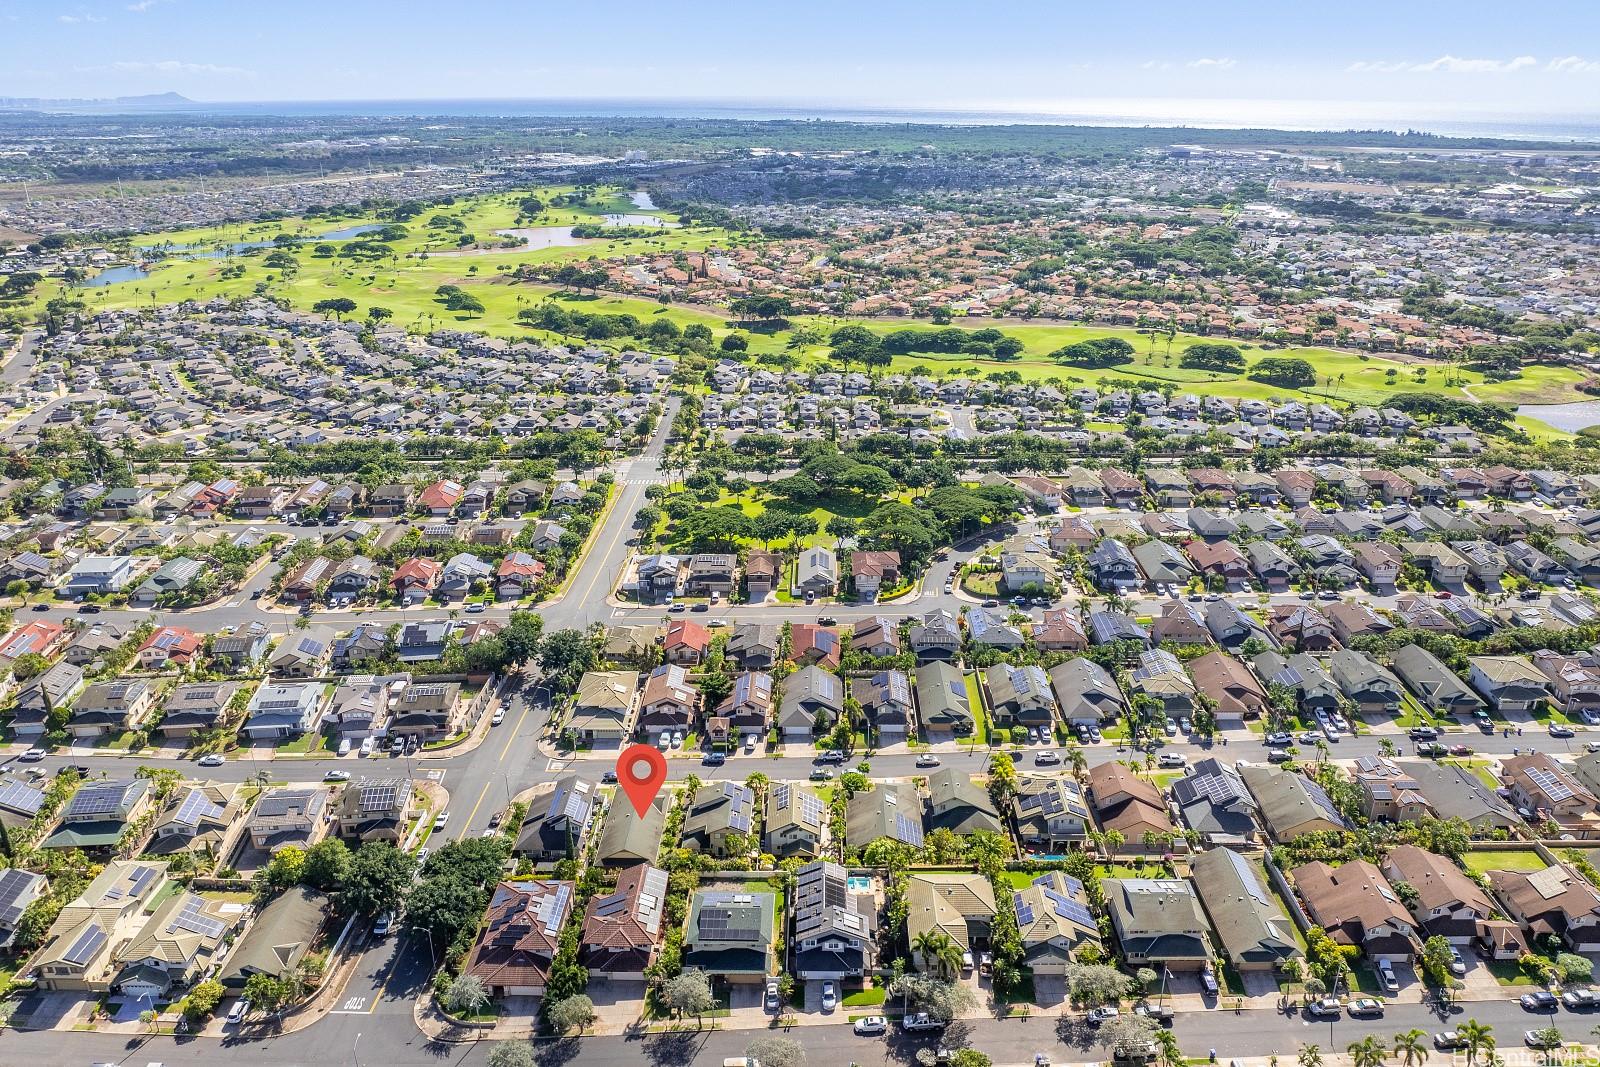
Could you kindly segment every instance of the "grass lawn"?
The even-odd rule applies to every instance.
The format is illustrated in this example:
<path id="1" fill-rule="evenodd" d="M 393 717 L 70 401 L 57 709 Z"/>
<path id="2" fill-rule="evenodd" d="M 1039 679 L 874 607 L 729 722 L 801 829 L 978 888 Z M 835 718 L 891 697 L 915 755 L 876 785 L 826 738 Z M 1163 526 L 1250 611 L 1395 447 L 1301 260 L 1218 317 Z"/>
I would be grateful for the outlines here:
<path id="1" fill-rule="evenodd" d="M 1462 859 L 1468 871 L 1481 874 L 1491 870 L 1536 871 L 1545 869 L 1547 864 L 1533 849 L 1521 850 L 1494 850 L 1468 851 Z"/>
<path id="2" fill-rule="evenodd" d="M 92 312 L 215 297 L 247 297 L 259 286 L 303 311 L 322 298 L 346 297 L 358 303 L 358 316 L 375 304 L 392 310 L 394 324 L 420 331 L 454 325 L 500 337 L 562 338 L 519 325 L 515 313 L 548 300 L 568 309 L 703 324 L 719 339 L 731 332 L 724 312 L 603 294 L 578 294 L 509 279 L 516 267 L 755 244 L 755 239 L 708 225 L 665 230 L 642 237 L 602 238 L 549 247 L 456 249 L 461 229 L 486 245 L 498 241 L 494 230 L 524 226 L 568 226 L 616 212 L 635 212 L 621 188 L 601 188 L 586 203 L 550 208 L 537 219 L 518 221 L 517 199 L 530 192 L 546 201 L 571 187 L 530 187 L 524 190 L 470 197 L 430 209 L 404 223 L 408 234 L 390 244 L 392 255 L 376 261 L 314 255 L 315 241 L 288 248 L 298 267 L 287 275 L 264 264 L 268 249 L 212 259 L 167 259 L 145 278 L 72 291 Z M 1250 366 L 1265 357 L 1307 358 L 1317 369 L 1320 380 L 1309 389 L 1286 389 L 1252 381 L 1244 375 L 1192 371 L 1178 366 L 1185 345 L 1218 339 L 1178 334 L 1170 344 L 1133 329 L 1004 320 L 996 325 L 1025 346 L 1013 362 L 925 352 L 895 357 L 888 371 L 972 375 L 1011 371 L 1030 381 L 1056 380 L 1066 387 L 1130 382 L 1135 388 L 1172 385 L 1200 394 L 1380 405 L 1397 392 L 1416 391 L 1516 404 L 1569 401 L 1581 375 L 1570 368 L 1535 364 L 1514 381 L 1486 382 L 1480 374 L 1440 362 L 1313 347 L 1266 348 L 1237 341 Z M 136 238 L 136 245 L 177 244 L 207 247 L 293 235 L 308 238 L 380 220 L 366 212 L 335 219 L 292 219 L 173 230 Z M 748 335 L 752 355 L 792 354 L 802 365 L 826 359 L 826 345 L 787 349 L 795 328 L 815 328 L 825 333 L 850 321 L 879 331 L 938 329 L 930 324 L 891 319 L 853 320 L 796 316 L 791 331 Z M 1068 343 L 1102 337 L 1123 337 L 1137 350 L 1133 364 L 1096 371 L 1056 364 L 1048 354 Z M 462 286 L 485 305 L 482 316 L 444 310 L 434 291 L 443 284 Z M 62 282 L 51 279 L 40 285 L 24 311 L 36 311 L 62 292 Z M 1518 420 L 1537 440 L 1565 436 L 1531 420 Z M 433 215 L 444 215 L 460 224 L 460 230 L 428 227 Z M 990 323 L 958 320 L 967 329 Z"/>
<path id="3" fill-rule="evenodd" d="M 989 740 L 989 720 L 982 697 L 981 688 L 982 683 L 977 672 L 966 672 L 964 677 L 968 702 L 975 721 L 974 735 L 975 741 L 980 744 L 987 744 Z"/>
<path id="4" fill-rule="evenodd" d="M 884 1005 L 886 997 L 886 991 L 882 988 L 866 988 L 843 997 L 842 1005 L 847 1008 L 860 1007 L 874 1007 Z"/>
<path id="5" fill-rule="evenodd" d="M 329 751 L 329 739 L 323 732 L 312 732 L 280 742 L 274 746 L 276 753 L 286 755 L 311 755 Z"/>
<path id="6" fill-rule="evenodd" d="M 1037 876 L 1039 872 L 1015 871 L 1005 871 L 1006 879 L 1013 889 L 1020 890 L 1027 888 Z"/>
<path id="7" fill-rule="evenodd" d="M 1499 984 L 1507 986 L 1525 986 L 1532 987 L 1537 984 L 1533 978 L 1524 972 L 1516 961 L 1501 961 L 1491 960 L 1483 962 Z"/>

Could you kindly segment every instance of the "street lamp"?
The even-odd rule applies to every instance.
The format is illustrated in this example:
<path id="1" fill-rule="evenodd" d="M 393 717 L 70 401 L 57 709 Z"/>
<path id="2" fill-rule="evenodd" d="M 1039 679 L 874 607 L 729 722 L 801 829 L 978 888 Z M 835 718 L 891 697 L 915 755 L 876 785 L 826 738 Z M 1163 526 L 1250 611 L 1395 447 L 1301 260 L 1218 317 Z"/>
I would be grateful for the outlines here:
<path id="1" fill-rule="evenodd" d="M 437 971 L 437 965 L 436 955 L 433 948 L 431 934 L 423 928 L 415 925 L 410 925 L 406 928 L 410 931 L 419 933 L 423 936 L 428 946 L 430 955 L 430 971 Z"/>
<path id="2" fill-rule="evenodd" d="M 355 1067 L 360 1067 L 357 1049 L 362 1033 L 358 1031 L 352 1045 L 352 1059 Z"/>

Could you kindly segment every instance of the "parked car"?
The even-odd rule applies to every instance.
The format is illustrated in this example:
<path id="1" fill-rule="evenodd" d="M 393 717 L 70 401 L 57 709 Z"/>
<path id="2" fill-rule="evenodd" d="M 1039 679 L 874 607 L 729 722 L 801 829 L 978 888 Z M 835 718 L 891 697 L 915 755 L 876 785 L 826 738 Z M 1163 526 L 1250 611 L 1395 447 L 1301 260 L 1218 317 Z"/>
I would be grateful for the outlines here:
<path id="1" fill-rule="evenodd" d="M 1552 1032 L 1554 1028 L 1549 1028 L 1542 1030 L 1529 1030 L 1524 1033 L 1524 1042 L 1528 1047 L 1538 1050 L 1557 1048 L 1561 1046 L 1562 1042 L 1559 1032 Z"/>
<path id="2" fill-rule="evenodd" d="M 1186 766 L 1186 758 L 1183 754 L 1174 752 L 1164 752 L 1158 758 L 1158 766 L 1165 768 L 1174 768 Z"/>
<path id="3" fill-rule="evenodd" d="M 853 1032 L 860 1036 L 876 1036 L 885 1034 L 887 1030 L 887 1021 L 885 1017 L 880 1015 L 859 1017 L 853 1024 Z"/>
<path id="4" fill-rule="evenodd" d="M 1120 1014 L 1118 1008 L 1114 1006 L 1101 1006 L 1090 1009 L 1086 1016 L 1086 1020 L 1090 1026 L 1098 1026 L 1107 1021 L 1116 1017 Z"/>
<path id="5" fill-rule="evenodd" d="M 1204 993 L 1210 996 L 1218 996 L 1219 988 L 1216 978 L 1213 964 L 1208 960 L 1203 966 L 1201 974 L 1201 982 Z"/>
<path id="6" fill-rule="evenodd" d="M 939 757 L 931 753 L 923 753 L 918 755 L 915 762 L 915 766 L 919 768 L 932 767 L 936 767 L 940 766 L 940 761 Z"/>
<path id="7" fill-rule="evenodd" d="M 843 763 L 846 758 L 845 754 L 839 750 L 831 749 L 818 752 L 813 762 L 826 764 Z"/>
<path id="8" fill-rule="evenodd" d="M 1518 1003 L 1524 1010 L 1532 1012 L 1553 1012 L 1557 1009 L 1558 1001 L 1554 994 L 1543 990 L 1523 994 L 1518 999 Z"/>
<path id="9" fill-rule="evenodd" d="M 201 757 L 197 762 L 198 765 L 204 767 L 214 767 L 223 765 L 226 761 L 225 756 L 220 753 L 210 753 Z"/>
<path id="10" fill-rule="evenodd" d="M 780 1005 L 779 983 L 775 981 L 768 981 L 765 986 L 763 1005 L 768 1012 L 778 1012 Z"/>
<path id="11" fill-rule="evenodd" d="M 1061 763 L 1061 758 L 1059 754 L 1052 750 L 1041 750 L 1034 755 L 1035 763 L 1040 766 L 1057 765 Z"/>
<path id="12" fill-rule="evenodd" d="M 336 769 L 325 772 L 324 781 L 331 782 L 344 782 L 350 780 L 351 774 L 347 771 Z"/>
<path id="13" fill-rule="evenodd" d="M 924 1012 L 919 1012 L 902 1016 L 902 1029 L 909 1032 L 940 1030 L 947 1024 L 943 1021 L 935 1018 Z"/>
<path id="14" fill-rule="evenodd" d="M 1293 744 L 1293 738 L 1292 734 L 1284 732 L 1276 732 L 1267 735 L 1265 738 L 1265 744 L 1272 746 L 1287 746 Z"/>
<path id="15" fill-rule="evenodd" d="M 1548 734 L 1553 738 L 1564 739 L 1568 739 L 1575 736 L 1575 731 L 1569 726 L 1563 724 L 1551 723 L 1548 728 Z"/>
<path id="16" fill-rule="evenodd" d="M 831 768 L 821 767 L 811 769 L 809 776 L 810 781 L 825 782 L 833 780 L 834 774 Z"/>
<path id="17" fill-rule="evenodd" d="M 388 935 L 393 926 L 394 920 L 391 913 L 384 913 L 377 917 L 372 927 L 372 935 L 375 937 L 383 937 Z"/>
<path id="18" fill-rule="evenodd" d="M 1335 997 L 1323 997 L 1308 1004 L 1306 1010 L 1308 1014 L 1315 1016 L 1332 1017 L 1341 1015 L 1343 1010 L 1341 1002 Z"/>
<path id="19" fill-rule="evenodd" d="M 1347 1009 L 1350 1015 L 1357 1018 L 1366 1017 L 1381 1017 L 1384 1012 L 1383 1002 L 1374 998 L 1360 998 L 1350 1002 Z"/>
<path id="20" fill-rule="evenodd" d="M 449 817 L 449 812 L 446 810 L 438 813 L 433 822 L 433 832 L 437 833 L 441 831 L 446 827 Z"/>
<path id="21" fill-rule="evenodd" d="M 1452 974 L 1459 976 L 1465 975 L 1467 970 L 1465 962 L 1458 948 L 1451 946 L 1451 957 L 1450 970 Z"/>
<path id="22" fill-rule="evenodd" d="M 31 748 L 18 757 L 19 762 L 34 762 L 44 759 L 48 753 L 44 748 Z"/>
<path id="23" fill-rule="evenodd" d="M 1391 963 L 1387 960 L 1380 960 L 1377 965 L 1377 974 L 1385 990 L 1391 993 L 1397 992 L 1400 988 L 1398 978 Z"/>
<path id="24" fill-rule="evenodd" d="M 834 1011 L 838 1001 L 835 983 L 831 980 L 826 980 L 822 983 L 821 994 L 821 1010 L 825 1013 Z"/>
<path id="25" fill-rule="evenodd" d="M 1433 1035 L 1433 1043 L 1436 1048 L 1443 1051 L 1455 1050 L 1464 1046 L 1464 1042 L 1457 1031 L 1451 1030 Z"/>
<path id="26" fill-rule="evenodd" d="M 491 717 L 491 726 L 498 726 L 502 724 L 505 718 L 506 713 L 504 708 L 498 708 Z"/>
<path id="27" fill-rule="evenodd" d="M 1446 746 L 1438 742 L 1431 741 L 1419 743 L 1416 747 L 1416 755 L 1432 758 L 1439 758 L 1445 756 L 1448 751 Z"/>

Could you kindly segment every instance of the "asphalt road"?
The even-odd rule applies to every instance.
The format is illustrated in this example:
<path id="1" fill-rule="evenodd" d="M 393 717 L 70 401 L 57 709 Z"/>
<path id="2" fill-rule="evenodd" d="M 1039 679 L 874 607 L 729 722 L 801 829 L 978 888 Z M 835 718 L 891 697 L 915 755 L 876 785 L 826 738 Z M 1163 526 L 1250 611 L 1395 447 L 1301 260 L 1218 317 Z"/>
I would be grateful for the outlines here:
<path id="1" fill-rule="evenodd" d="M 430 1067 L 485 1064 L 492 1042 L 445 1044 L 428 1041 L 410 1022 L 408 1002 L 403 1020 L 398 1012 L 353 1010 L 336 1012 L 309 1029 L 282 1036 L 259 1035 L 218 1043 L 204 1039 L 134 1038 L 86 1033 L 5 1033 L 0 1039 L 0 1060 L 34 1067 L 75 1067 L 104 1062 L 140 1067 L 152 1063 L 205 1067 L 223 1063 L 269 1067 L 356 1066 Z M 1523 1031 L 1555 1024 L 1568 1040 L 1590 1042 L 1596 1017 L 1578 1014 L 1530 1015 L 1512 1002 L 1473 1003 L 1444 1013 L 1419 1005 L 1393 1006 L 1382 1019 L 1340 1018 L 1330 1024 L 1270 1010 L 1211 1010 L 1177 1014 L 1174 1029 L 1187 1055 L 1203 1057 L 1214 1049 L 1223 1064 L 1231 1057 L 1279 1055 L 1287 1059 L 1301 1046 L 1315 1044 L 1325 1052 L 1338 1051 L 1372 1033 L 1388 1044 L 1394 1035 L 1415 1028 L 1431 1034 L 1458 1026 L 1469 1017 L 1490 1025 L 1503 1053 L 1521 1048 Z M 689 1064 L 714 1067 L 724 1058 L 742 1055 L 748 1042 L 766 1031 L 706 1031 L 679 1034 L 612 1036 L 537 1043 L 541 1067 L 579 1063 L 586 1067 L 683 1067 Z M 946 1042 L 963 1043 L 988 1053 L 997 1064 L 1032 1064 L 1035 1053 L 1044 1052 L 1058 1063 L 1106 1060 L 1108 1051 L 1076 1016 L 1038 1015 L 1014 1020 L 964 1020 L 947 1031 Z M 909 1065 L 917 1048 L 937 1044 L 937 1037 L 859 1038 L 841 1024 L 797 1027 L 787 1033 L 804 1045 L 810 1064 Z"/>

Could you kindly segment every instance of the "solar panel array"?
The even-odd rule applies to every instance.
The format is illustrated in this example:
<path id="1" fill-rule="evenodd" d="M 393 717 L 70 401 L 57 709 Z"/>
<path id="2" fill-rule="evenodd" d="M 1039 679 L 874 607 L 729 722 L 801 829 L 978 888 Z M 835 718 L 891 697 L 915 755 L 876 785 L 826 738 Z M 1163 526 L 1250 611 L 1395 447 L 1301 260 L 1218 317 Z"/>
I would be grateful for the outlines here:
<path id="1" fill-rule="evenodd" d="M 758 908 L 742 905 L 735 899 L 726 904 L 707 901 L 703 903 L 698 919 L 698 930 L 700 934 L 718 940 L 753 941 L 759 939 L 760 929 L 752 923 L 758 922 L 761 914 Z"/>
<path id="2" fill-rule="evenodd" d="M 226 929 L 226 924 L 204 912 L 205 899 L 191 895 L 185 901 L 165 930 L 170 935 L 183 931 L 214 939 L 220 938 Z"/>
<path id="3" fill-rule="evenodd" d="M 566 904 L 571 892 L 570 884 L 563 883 L 556 886 L 554 893 L 549 893 L 539 902 L 538 917 L 545 935 L 554 937 L 559 932 L 566 909 Z"/>
<path id="4" fill-rule="evenodd" d="M 0 872 L 0 920 L 13 926 L 20 920 L 25 911 L 25 906 L 18 904 L 25 889 L 32 886 L 41 877 L 9 867 Z"/>
<path id="5" fill-rule="evenodd" d="M 67 814 L 73 816 L 111 815 L 119 810 L 125 796 L 136 783 L 124 781 L 112 781 L 88 785 L 80 788 L 68 808 Z"/>
<path id="6" fill-rule="evenodd" d="M 1531 781 L 1542 791 L 1552 803 L 1559 803 L 1572 798 L 1575 794 L 1569 783 L 1564 778 L 1548 768 L 1530 767 L 1525 772 Z"/>
<path id="7" fill-rule="evenodd" d="M 1085 905 L 1050 888 L 1043 888 L 1042 893 L 1057 916 L 1085 927 L 1093 928 L 1097 925 L 1093 916 Z"/>
<path id="8" fill-rule="evenodd" d="M 895 838 L 914 847 L 921 847 L 924 843 L 924 833 L 920 818 L 906 815 L 905 813 L 895 812 Z"/>
<path id="9" fill-rule="evenodd" d="M 97 925 L 91 924 L 82 931 L 62 957 L 64 961 L 80 966 L 86 966 L 94 956 L 108 941 L 107 934 Z"/>
<path id="10" fill-rule="evenodd" d="M 404 781 L 397 779 L 392 779 L 365 783 L 360 789 L 359 804 L 362 812 L 387 811 L 393 808 Z"/>
<path id="11" fill-rule="evenodd" d="M 190 790 L 182 802 L 174 818 L 177 822 L 190 826 L 195 826 L 203 819 L 221 819 L 224 813 L 224 809 L 210 800 L 202 790 L 196 788 Z"/>
<path id="12" fill-rule="evenodd" d="M 18 814 L 31 816 L 37 813 L 42 805 L 44 795 L 41 791 L 14 779 L 0 780 L 0 806 Z"/>

